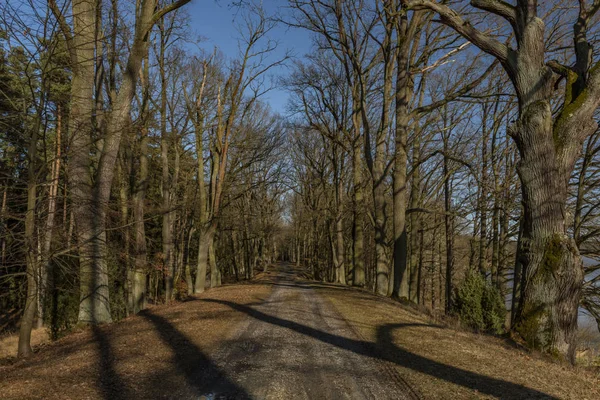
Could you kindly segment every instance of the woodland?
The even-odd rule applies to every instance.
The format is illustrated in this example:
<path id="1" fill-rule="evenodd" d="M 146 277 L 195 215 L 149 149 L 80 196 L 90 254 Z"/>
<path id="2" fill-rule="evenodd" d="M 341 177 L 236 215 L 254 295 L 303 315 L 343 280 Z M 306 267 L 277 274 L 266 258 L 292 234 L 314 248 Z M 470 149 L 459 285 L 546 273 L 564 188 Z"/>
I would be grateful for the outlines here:
<path id="1" fill-rule="evenodd" d="M 600 322 L 600 176 L 600 132 L 597 121 L 600 104 L 599 0 L 480 0 L 443 2 L 435 0 L 287 0 L 275 11 L 249 1 L 221 4 L 234 10 L 237 55 L 233 57 L 203 43 L 202 30 L 187 11 L 191 0 L 12 0 L 0 2 L 0 330 L 19 333 L 18 358 L 32 356 L 31 331 L 43 327 L 56 340 L 76 327 L 114 323 L 153 305 L 174 303 L 223 284 L 250 280 L 280 260 L 299 266 L 314 280 L 362 288 L 438 316 L 456 319 L 473 330 L 507 336 L 518 343 L 573 363 L 581 345 L 581 320 Z M 303 55 L 286 48 L 272 32 L 281 28 L 309 32 L 312 52 Z M 288 93 L 284 112 L 275 111 L 267 99 L 275 87 Z"/>

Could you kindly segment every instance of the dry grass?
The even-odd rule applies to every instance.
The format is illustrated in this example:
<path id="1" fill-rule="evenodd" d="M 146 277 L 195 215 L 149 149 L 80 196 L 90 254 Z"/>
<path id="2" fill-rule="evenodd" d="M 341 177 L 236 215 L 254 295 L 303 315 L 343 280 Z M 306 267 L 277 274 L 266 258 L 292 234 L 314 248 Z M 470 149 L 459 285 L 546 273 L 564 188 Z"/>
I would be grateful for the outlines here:
<path id="1" fill-rule="evenodd" d="M 18 345 L 18 334 L 12 333 L 0 337 L 0 361 L 12 358 L 14 358 L 17 353 Z M 39 347 L 48 343 L 50 339 L 47 331 L 44 327 L 39 329 L 33 329 L 31 336 L 31 345 L 34 347 Z"/>
<path id="2" fill-rule="evenodd" d="M 76 332 L 56 342 L 42 346 L 30 360 L 4 362 L 0 366 L 0 399 L 77 399 L 188 398 L 181 388 L 194 387 L 197 394 L 201 384 L 215 379 L 220 372 L 208 355 L 229 339 L 235 326 L 248 316 L 224 304 L 201 301 L 205 299 L 223 300 L 247 306 L 260 302 L 268 297 L 271 291 L 271 274 L 261 274 L 253 284 L 229 285 L 211 290 L 191 301 L 153 308 L 117 324 Z M 545 357 L 517 349 L 509 341 L 436 325 L 427 316 L 391 300 L 375 296 L 367 292 L 333 285 L 312 284 L 316 291 L 330 302 L 373 351 L 374 356 L 382 360 L 426 399 L 523 398 L 600 399 L 600 380 L 598 374 L 588 369 L 574 369 L 569 366 L 550 361 Z M 3 353 L 15 354 L 16 338 L 5 337 L 0 340 Z M 44 342 L 44 331 L 35 331 L 35 341 Z"/>
<path id="3" fill-rule="evenodd" d="M 260 283 L 225 286 L 210 290 L 193 300 L 166 306 L 154 307 L 136 316 L 115 324 L 76 332 L 46 346 L 29 359 L 0 366 L 0 399 L 94 399 L 159 398 L 172 397 L 183 387 L 201 383 L 203 377 L 191 375 L 201 372 L 214 375 L 220 373 L 206 355 L 220 343 L 228 338 L 232 327 L 245 318 L 245 314 L 233 310 L 229 307 L 212 302 L 203 302 L 202 299 L 217 299 L 247 305 L 262 301 L 269 295 L 272 286 Z M 269 277 L 262 276 L 266 284 Z"/>
<path id="4" fill-rule="evenodd" d="M 390 300 L 378 297 L 364 291 L 328 286 L 320 287 L 319 293 L 329 300 L 343 317 L 364 340 L 373 343 L 381 357 L 389 361 L 390 366 L 398 371 L 423 397 L 428 399 L 525 398 L 600 399 L 600 380 L 598 374 L 590 370 L 574 369 L 567 365 L 553 362 L 542 356 L 519 350 L 503 339 L 437 326 L 420 313 Z"/>

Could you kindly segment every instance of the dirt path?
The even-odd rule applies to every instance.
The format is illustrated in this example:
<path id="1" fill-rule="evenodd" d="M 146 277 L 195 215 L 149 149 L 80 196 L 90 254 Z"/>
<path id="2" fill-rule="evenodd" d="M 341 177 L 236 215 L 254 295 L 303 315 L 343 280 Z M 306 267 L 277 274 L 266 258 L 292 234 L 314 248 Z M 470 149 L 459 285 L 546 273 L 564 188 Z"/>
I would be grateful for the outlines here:
<path id="1" fill-rule="evenodd" d="M 349 326 L 334 309 L 331 304 L 323 299 L 309 284 L 296 280 L 290 266 L 280 266 L 281 270 L 270 297 L 264 303 L 250 307 L 219 301 L 235 310 L 245 313 L 250 317 L 237 327 L 234 336 L 212 356 L 214 362 L 227 376 L 215 382 L 209 389 L 205 398 L 302 399 L 406 399 L 415 397 L 405 383 L 386 364 L 368 356 L 370 349 L 364 347 Z"/>
<path id="2" fill-rule="evenodd" d="M 593 371 L 573 369 L 517 349 L 505 340 L 447 328 L 433 323 L 417 310 L 362 290 L 301 279 L 303 271 L 294 271 L 291 265 L 279 265 L 268 273 L 262 273 L 250 282 L 221 286 L 184 301 L 164 306 L 155 306 L 118 323 L 77 331 L 40 348 L 33 357 L 25 360 L 0 360 L 0 399 L 25 399 L 66 400 L 91 399 L 114 400 L 147 399 L 412 399 L 419 397 L 426 399 L 600 399 L 598 374 Z"/>

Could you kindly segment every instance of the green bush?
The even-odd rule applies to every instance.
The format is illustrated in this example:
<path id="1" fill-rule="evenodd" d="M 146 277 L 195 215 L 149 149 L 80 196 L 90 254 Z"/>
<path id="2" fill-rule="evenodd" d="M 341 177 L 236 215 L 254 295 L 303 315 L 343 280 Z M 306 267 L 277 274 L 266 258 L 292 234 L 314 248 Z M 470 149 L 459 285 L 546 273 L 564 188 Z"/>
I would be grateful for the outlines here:
<path id="1" fill-rule="evenodd" d="M 468 272 L 465 280 L 456 292 L 455 305 L 455 309 L 461 321 L 466 325 L 478 331 L 500 334 L 504 331 L 504 324 L 506 313 L 504 302 L 501 295 L 496 288 L 486 281 L 484 277 L 480 274 L 475 272 Z"/>

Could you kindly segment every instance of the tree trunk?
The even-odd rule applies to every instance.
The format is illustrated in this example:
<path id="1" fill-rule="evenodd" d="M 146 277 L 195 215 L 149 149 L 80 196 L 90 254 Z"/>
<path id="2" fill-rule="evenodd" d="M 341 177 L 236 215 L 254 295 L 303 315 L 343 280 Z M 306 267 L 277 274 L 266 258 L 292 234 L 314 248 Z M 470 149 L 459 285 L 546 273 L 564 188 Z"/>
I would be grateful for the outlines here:
<path id="1" fill-rule="evenodd" d="M 412 98 L 413 90 L 412 78 L 407 70 L 408 60 L 408 50 L 402 46 L 397 56 L 398 66 L 397 70 L 396 107 L 395 111 L 396 115 L 395 144 L 393 186 L 393 207 L 394 241 L 393 255 L 394 261 L 394 282 L 392 296 L 399 298 L 410 298 L 409 288 L 410 273 L 407 269 L 407 239 L 406 222 L 407 184 L 406 180 L 407 172 L 407 150 L 408 126 L 410 118 L 409 111 L 409 106 Z"/>
<path id="2" fill-rule="evenodd" d="M 522 269 L 521 258 L 520 254 L 522 250 L 523 219 L 522 214 L 519 220 L 519 228 L 516 246 L 516 250 L 514 259 L 513 280 L 511 303 L 511 311 L 510 326 L 513 330 L 516 326 L 516 320 L 520 304 L 522 276 L 523 278 Z"/>
<path id="3" fill-rule="evenodd" d="M 482 128 L 483 132 L 482 155 L 482 171 L 480 189 L 480 195 L 478 205 L 480 222 L 479 253 L 479 257 L 478 268 L 480 273 L 485 277 L 487 273 L 487 218 L 488 196 L 488 148 L 489 134 L 487 126 L 487 121 L 488 113 L 486 104 L 483 105 L 483 114 L 482 118 L 483 124 Z"/>
<path id="4" fill-rule="evenodd" d="M 336 147 L 334 150 L 336 155 L 334 169 L 335 167 L 335 197 L 336 209 L 335 224 L 336 242 L 335 253 L 337 266 L 335 273 L 336 282 L 345 285 L 346 283 L 345 251 L 344 236 L 344 225 L 342 205 L 343 188 L 342 169 L 344 165 L 343 156 L 338 164 L 337 156 L 338 152 Z"/>
<path id="5" fill-rule="evenodd" d="M 37 149 L 38 133 L 40 129 L 41 117 L 38 111 L 37 122 L 33 128 L 30 136 L 27 154 L 28 164 L 27 203 L 27 210 L 25 218 L 25 235 L 24 240 L 26 248 L 26 263 L 27 289 L 25 309 L 20 323 L 18 347 L 18 357 L 26 357 L 32 355 L 32 350 L 30 342 L 32 330 L 36 313 L 39 286 L 39 276 L 35 235 L 35 226 L 36 216 L 35 212 L 37 200 Z"/>
<path id="6" fill-rule="evenodd" d="M 525 109 L 515 127 L 517 142 L 521 157 L 517 170 L 521 181 L 524 210 L 521 260 L 525 283 L 522 288 L 521 303 L 517 317 L 516 329 L 530 345 L 548 351 L 557 351 L 574 362 L 578 307 L 583 279 L 582 260 L 575 241 L 566 234 L 566 205 L 568 193 L 568 183 L 575 160 L 566 160 L 567 169 L 557 161 L 549 102 L 532 103 Z"/>
<path id="7" fill-rule="evenodd" d="M 147 248 L 144 217 L 145 213 L 144 208 L 144 204 L 149 183 L 148 158 L 148 151 L 149 143 L 148 133 L 149 89 L 149 61 L 147 55 L 144 59 L 142 71 L 142 86 L 143 96 L 142 115 L 143 123 L 140 131 L 139 152 L 139 170 L 133 198 L 134 236 L 134 244 L 135 248 L 134 253 L 134 269 L 130 281 L 131 288 L 130 293 L 131 297 L 128 303 L 131 313 L 136 314 L 145 308 L 146 303 L 147 257 Z"/>
<path id="8" fill-rule="evenodd" d="M 130 176 L 125 166 L 127 155 L 127 150 L 121 148 L 121 154 L 120 158 L 117 162 L 117 172 L 119 191 L 119 196 L 118 203 L 120 211 L 120 229 L 122 234 L 123 268 L 118 271 L 117 279 L 115 279 L 117 288 L 117 294 L 123 297 L 125 303 L 130 297 L 129 293 L 131 289 L 129 282 L 131 275 L 130 254 L 130 229 L 128 225 L 129 215 L 129 180 Z"/>
<path id="9" fill-rule="evenodd" d="M 169 150 L 171 142 L 171 136 L 167 130 L 166 124 L 167 114 L 167 87 L 165 65 L 167 39 L 165 34 L 164 19 L 159 22 L 160 33 L 159 68 L 161 86 L 160 99 L 160 121 L 161 141 L 160 145 L 161 151 L 161 157 L 162 175 L 161 179 L 162 195 L 162 243 L 163 271 L 165 282 L 165 301 L 168 303 L 172 299 L 174 278 L 172 273 L 173 265 L 173 241 L 171 203 L 171 180 L 169 168 Z"/>
<path id="10" fill-rule="evenodd" d="M 40 284 L 40 298 L 45 299 L 48 293 L 52 293 L 54 284 L 53 279 L 52 263 L 50 261 L 50 256 L 56 210 L 59 182 L 61 161 L 62 137 L 62 115 L 61 106 L 57 104 L 56 118 L 57 116 L 56 129 L 56 145 L 55 158 L 52 164 L 51 171 L 51 181 L 49 186 L 48 205 L 48 214 L 46 224 L 44 240 L 43 255 L 42 257 L 44 264 L 42 268 L 42 278 Z M 38 328 L 40 328 L 46 318 L 45 311 L 45 307 L 42 300 L 42 305 L 38 311 Z"/>
<path id="11" fill-rule="evenodd" d="M 377 180 L 381 181 L 375 187 L 373 191 L 374 200 L 375 232 L 376 274 L 376 290 L 379 295 L 387 296 L 389 291 L 390 275 L 386 251 L 387 244 L 386 241 L 386 218 L 383 178 L 381 175 Z"/>
<path id="12" fill-rule="evenodd" d="M 362 215 L 363 207 L 362 178 L 362 173 L 360 153 L 360 148 L 355 145 L 353 150 L 352 165 L 354 192 L 353 191 L 354 200 L 353 239 L 353 285 L 361 287 L 365 286 L 364 254 L 363 251 L 364 242 L 363 235 Z"/>
<path id="13" fill-rule="evenodd" d="M 203 293 L 205 289 L 206 283 L 206 278 L 208 262 L 208 255 L 209 247 L 214 235 L 213 231 L 210 227 L 207 231 L 200 231 L 199 236 L 198 248 L 197 269 L 195 283 L 195 293 Z M 212 276 L 211 279 L 212 282 Z"/>
<path id="14" fill-rule="evenodd" d="M 418 279 L 420 260 L 420 251 L 421 245 L 420 237 L 422 233 L 421 214 L 416 212 L 410 213 L 411 243 L 409 281 L 409 300 L 414 303 L 419 304 L 419 283 Z M 420 155 L 420 143 L 418 132 L 413 140 L 412 161 L 412 174 L 410 200 L 410 208 L 414 209 L 419 208 L 421 192 L 421 178 Z"/>
<path id="15" fill-rule="evenodd" d="M 211 278 L 210 287 L 212 288 L 217 287 L 221 285 L 221 272 L 217 264 L 216 260 L 215 251 L 214 234 L 209 238 L 208 245 L 208 260 L 210 267 L 211 274 Z"/>
<path id="16" fill-rule="evenodd" d="M 448 151 L 447 139 L 445 136 L 444 145 L 445 154 L 443 162 L 444 180 L 444 194 L 445 214 L 444 218 L 445 228 L 446 250 L 446 286 L 445 284 L 446 302 L 445 312 L 448 316 L 452 311 L 453 307 L 452 300 L 452 292 L 453 288 L 452 281 L 454 261 L 454 219 L 452 215 L 452 195 L 450 182 L 449 163 L 448 157 L 446 155 Z"/>

